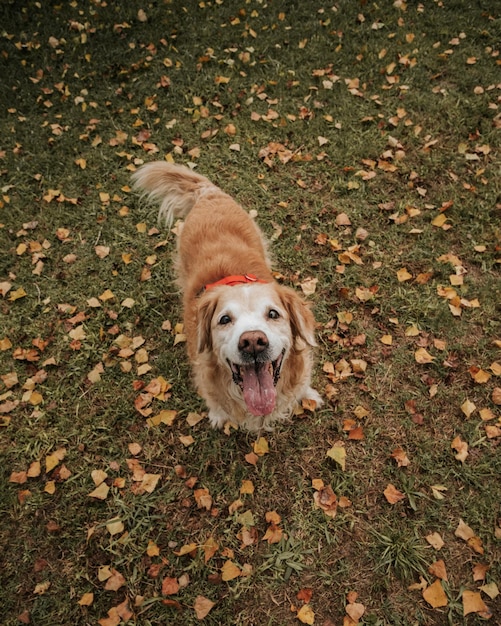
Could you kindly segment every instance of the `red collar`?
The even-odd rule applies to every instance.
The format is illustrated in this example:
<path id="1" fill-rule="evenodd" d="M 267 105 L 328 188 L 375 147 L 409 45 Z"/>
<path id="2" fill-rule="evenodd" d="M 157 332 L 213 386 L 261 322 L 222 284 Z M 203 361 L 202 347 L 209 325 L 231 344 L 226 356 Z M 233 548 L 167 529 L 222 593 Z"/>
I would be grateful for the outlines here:
<path id="1" fill-rule="evenodd" d="M 204 290 L 205 291 L 221 285 L 232 286 L 249 283 L 266 283 L 269 281 L 262 280 L 251 274 L 246 274 L 244 275 L 234 275 L 228 276 L 216 282 L 209 284 L 205 285 Z"/>

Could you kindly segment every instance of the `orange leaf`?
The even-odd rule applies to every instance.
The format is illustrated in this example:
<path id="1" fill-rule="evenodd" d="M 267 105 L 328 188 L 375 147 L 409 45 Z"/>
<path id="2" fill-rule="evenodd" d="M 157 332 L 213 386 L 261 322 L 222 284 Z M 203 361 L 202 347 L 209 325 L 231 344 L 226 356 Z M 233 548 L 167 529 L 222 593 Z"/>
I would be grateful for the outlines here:
<path id="1" fill-rule="evenodd" d="M 113 569 L 111 571 L 111 576 L 107 580 L 104 589 L 107 590 L 116 591 L 125 584 L 125 579 L 117 570 Z"/>
<path id="2" fill-rule="evenodd" d="M 448 579 L 444 561 L 441 559 L 431 564 L 428 569 L 429 573 L 433 575 L 437 578 L 447 581 Z"/>
<path id="3" fill-rule="evenodd" d="M 447 598 L 441 583 L 440 580 L 437 579 L 434 583 L 425 589 L 422 594 L 426 602 L 433 608 L 435 608 L 447 606 L 448 603 Z"/>
<path id="4" fill-rule="evenodd" d="M 489 609 L 486 604 L 482 600 L 480 592 L 475 592 L 468 590 L 464 590 L 462 595 L 463 605 L 463 615 L 465 616 L 471 613 L 484 613 L 488 614 L 490 613 Z"/>
<path id="5" fill-rule="evenodd" d="M 401 500 L 405 499 L 405 495 L 397 489 L 391 484 L 389 484 L 383 492 L 385 497 L 390 504 L 395 504 Z"/>
<path id="6" fill-rule="evenodd" d="M 173 595 L 179 592 L 179 584 L 177 578 L 165 577 L 162 582 L 162 589 L 161 591 L 162 595 Z"/>

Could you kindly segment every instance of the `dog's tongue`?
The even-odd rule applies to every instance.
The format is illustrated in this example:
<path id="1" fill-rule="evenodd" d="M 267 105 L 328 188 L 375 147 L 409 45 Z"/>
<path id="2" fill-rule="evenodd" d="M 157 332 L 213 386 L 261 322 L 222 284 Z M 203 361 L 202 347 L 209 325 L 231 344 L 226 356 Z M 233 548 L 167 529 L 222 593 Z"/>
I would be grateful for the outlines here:
<path id="1" fill-rule="evenodd" d="M 276 391 L 272 375 L 267 364 L 258 366 L 257 370 L 254 365 L 241 368 L 241 374 L 243 382 L 243 396 L 248 409 L 253 415 L 258 416 L 269 415 L 274 410 L 276 402 Z"/>

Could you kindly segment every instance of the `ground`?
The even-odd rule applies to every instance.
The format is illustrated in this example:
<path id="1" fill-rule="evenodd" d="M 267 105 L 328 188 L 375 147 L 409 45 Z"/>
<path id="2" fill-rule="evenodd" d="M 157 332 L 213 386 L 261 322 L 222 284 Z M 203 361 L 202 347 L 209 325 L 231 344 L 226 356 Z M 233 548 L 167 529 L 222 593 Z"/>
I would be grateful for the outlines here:
<path id="1" fill-rule="evenodd" d="M 93 625 L 227 624 L 283 626 L 287 624 L 422 626 L 501 624 L 501 482 L 500 157 L 499 2 L 463 3 L 458 1 L 396 2 L 151 1 L 139 2 L 6 0 L 0 6 L 0 295 L 0 511 L 0 600 L 3 623 Z M 306 403 L 289 422 L 270 432 L 212 431 L 193 385 L 185 353 L 180 301 L 172 259 L 177 233 L 158 223 L 156 212 L 131 190 L 130 176 L 140 164 L 157 159 L 191 165 L 232 195 L 253 215 L 269 239 L 276 278 L 309 300 L 318 322 L 314 384 L 326 401 L 321 408 Z"/>

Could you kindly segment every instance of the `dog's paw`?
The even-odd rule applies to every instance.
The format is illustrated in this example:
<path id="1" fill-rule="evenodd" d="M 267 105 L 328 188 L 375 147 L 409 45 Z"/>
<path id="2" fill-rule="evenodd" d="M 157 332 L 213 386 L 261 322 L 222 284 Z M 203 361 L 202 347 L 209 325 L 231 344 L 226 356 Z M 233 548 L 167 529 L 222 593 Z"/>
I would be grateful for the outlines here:
<path id="1" fill-rule="evenodd" d="M 211 409 L 208 414 L 208 418 L 212 427 L 216 429 L 222 429 L 226 423 L 230 420 L 229 416 L 223 411 L 216 411 Z"/>
<path id="2" fill-rule="evenodd" d="M 317 391 L 311 387 L 309 387 L 305 392 L 302 399 L 315 401 L 316 407 L 316 408 L 320 408 L 324 403 L 323 399 Z"/>

